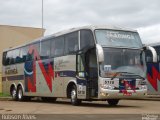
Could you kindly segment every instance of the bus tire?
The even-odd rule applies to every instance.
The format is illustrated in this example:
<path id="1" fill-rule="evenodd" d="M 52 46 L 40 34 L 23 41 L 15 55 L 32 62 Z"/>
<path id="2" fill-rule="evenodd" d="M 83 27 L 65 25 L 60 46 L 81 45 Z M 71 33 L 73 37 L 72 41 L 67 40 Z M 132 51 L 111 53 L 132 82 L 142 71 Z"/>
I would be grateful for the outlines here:
<path id="1" fill-rule="evenodd" d="M 17 100 L 19 101 L 23 101 L 24 99 L 22 86 L 18 86 L 17 91 Z"/>
<path id="2" fill-rule="evenodd" d="M 120 99 L 111 99 L 107 100 L 107 101 L 110 106 L 116 106 L 118 104 L 119 100 Z"/>
<path id="3" fill-rule="evenodd" d="M 71 96 L 71 104 L 75 106 L 79 105 L 81 102 L 81 100 L 77 98 L 77 89 L 75 85 L 74 84 L 71 90 L 71 94 L 70 92 Z"/>
<path id="4" fill-rule="evenodd" d="M 15 87 L 12 87 L 11 90 L 11 95 L 13 100 L 17 100 L 17 93 L 16 95 L 17 92 Z"/>

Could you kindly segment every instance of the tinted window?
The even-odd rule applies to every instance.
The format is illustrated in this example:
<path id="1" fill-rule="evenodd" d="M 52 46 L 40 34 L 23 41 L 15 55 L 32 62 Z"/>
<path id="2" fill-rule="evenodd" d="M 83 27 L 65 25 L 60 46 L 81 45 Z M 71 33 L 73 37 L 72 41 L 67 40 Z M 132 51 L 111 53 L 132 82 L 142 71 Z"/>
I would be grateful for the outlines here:
<path id="1" fill-rule="evenodd" d="M 34 55 L 37 54 L 39 55 L 40 47 L 40 43 L 36 43 L 29 45 L 29 51 L 32 50 L 32 53 L 28 53 L 27 56 L 26 61 L 29 61 L 34 60 L 34 59 Z M 35 59 L 35 60 L 38 60 L 38 58 Z"/>
<path id="2" fill-rule="evenodd" d="M 160 61 L 160 46 L 155 46 L 157 47 L 153 47 L 155 48 L 157 53 L 158 61 Z"/>
<path id="3" fill-rule="evenodd" d="M 13 50 L 13 57 L 14 63 L 20 63 L 21 62 L 20 59 L 20 49 L 17 49 Z"/>
<path id="4" fill-rule="evenodd" d="M 51 42 L 51 55 L 52 57 L 56 56 L 60 56 L 64 54 L 64 37 L 57 37 L 59 38 L 54 38 Z"/>
<path id="5" fill-rule="evenodd" d="M 145 52 L 146 62 L 153 62 L 153 58 L 152 54 L 150 50 L 146 50 Z"/>
<path id="6" fill-rule="evenodd" d="M 74 32 L 74 33 L 69 34 L 65 36 L 65 53 L 72 53 L 78 50 L 78 32 Z"/>
<path id="7" fill-rule="evenodd" d="M 50 56 L 50 40 L 46 40 L 48 41 L 42 41 L 41 44 L 41 59 L 48 59 Z"/>
<path id="8" fill-rule="evenodd" d="M 7 64 L 10 65 L 14 63 L 13 54 L 13 52 L 12 51 L 8 51 L 7 54 Z"/>
<path id="9" fill-rule="evenodd" d="M 7 57 L 6 59 L 7 55 L 7 52 L 4 52 L 3 55 L 3 65 L 7 65 Z"/>
<path id="10" fill-rule="evenodd" d="M 94 40 L 92 32 L 89 30 L 81 30 L 80 35 L 80 48 L 82 49 L 88 47 L 90 47 L 94 45 Z"/>
<path id="11" fill-rule="evenodd" d="M 21 62 L 25 62 L 27 57 L 28 51 L 29 50 L 28 46 L 25 46 L 21 48 L 20 60 Z"/>

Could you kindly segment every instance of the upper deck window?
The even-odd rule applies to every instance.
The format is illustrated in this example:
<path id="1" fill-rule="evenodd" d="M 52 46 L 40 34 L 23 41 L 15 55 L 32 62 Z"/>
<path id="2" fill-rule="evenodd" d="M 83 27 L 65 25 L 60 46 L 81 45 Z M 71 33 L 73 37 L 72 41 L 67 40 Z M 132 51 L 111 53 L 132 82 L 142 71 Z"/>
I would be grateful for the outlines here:
<path id="1" fill-rule="evenodd" d="M 88 30 L 81 30 L 80 33 L 80 49 L 83 49 L 88 47 L 92 47 L 94 44 L 94 40 L 93 36 L 92 31 Z"/>
<path id="2" fill-rule="evenodd" d="M 115 30 L 95 30 L 96 37 L 97 41 L 97 43 L 103 46 L 110 47 L 119 47 L 134 48 L 140 48 L 142 47 L 142 43 L 138 33 L 136 32 L 121 31 Z"/>
<path id="3" fill-rule="evenodd" d="M 62 35 L 61 37 L 53 38 L 55 39 L 51 40 L 51 57 L 63 56 L 62 55 L 64 54 L 64 38 Z"/>
<path id="4" fill-rule="evenodd" d="M 78 50 L 78 32 L 72 32 L 74 33 L 67 34 L 65 37 L 65 53 L 68 54 L 75 52 Z"/>

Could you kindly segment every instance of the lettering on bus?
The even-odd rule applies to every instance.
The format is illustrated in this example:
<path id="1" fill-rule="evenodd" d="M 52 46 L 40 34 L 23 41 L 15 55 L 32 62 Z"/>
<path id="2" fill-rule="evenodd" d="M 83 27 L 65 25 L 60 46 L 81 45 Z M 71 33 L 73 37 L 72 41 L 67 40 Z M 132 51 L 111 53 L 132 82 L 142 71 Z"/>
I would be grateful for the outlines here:
<path id="1" fill-rule="evenodd" d="M 67 64 L 70 62 L 68 61 L 64 61 L 62 58 L 60 61 L 59 59 L 56 63 L 55 61 L 55 70 L 60 70 L 62 68 L 66 67 L 66 63 Z"/>
<path id="2" fill-rule="evenodd" d="M 107 37 L 111 38 L 120 39 L 128 39 L 126 40 L 130 39 L 134 39 L 134 36 L 129 34 L 124 34 L 117 32 L 107 32 Z"/>
<path id="3" fill-rule="evenodd" d="M 6 75 L 17 74 L 18 72 L 18 71 L 16 67 L 10 68 L 12 67 L 8 67 L 5 69 L 5 73 Z"/>

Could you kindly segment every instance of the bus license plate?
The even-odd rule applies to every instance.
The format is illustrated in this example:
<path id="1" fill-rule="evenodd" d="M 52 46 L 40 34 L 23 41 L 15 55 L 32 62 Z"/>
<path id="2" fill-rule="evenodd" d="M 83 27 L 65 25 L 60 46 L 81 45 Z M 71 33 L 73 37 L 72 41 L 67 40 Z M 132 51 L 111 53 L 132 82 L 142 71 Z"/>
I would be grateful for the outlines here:
<path id="1" fill-rule="evenodd" d="M 127 92 L 125 93 L 124 91 L 123 95 L 126 96 L 132 96 L 132 93 L 131 92 Z"/>

